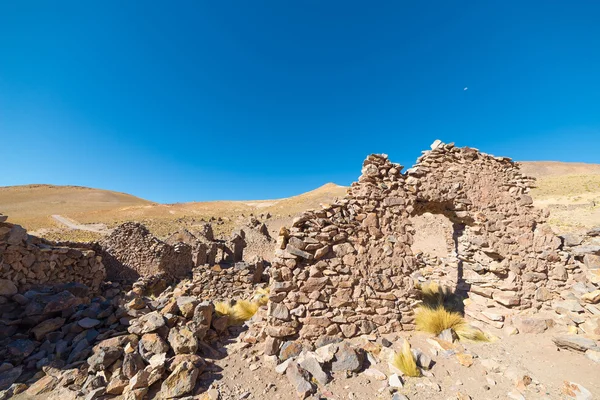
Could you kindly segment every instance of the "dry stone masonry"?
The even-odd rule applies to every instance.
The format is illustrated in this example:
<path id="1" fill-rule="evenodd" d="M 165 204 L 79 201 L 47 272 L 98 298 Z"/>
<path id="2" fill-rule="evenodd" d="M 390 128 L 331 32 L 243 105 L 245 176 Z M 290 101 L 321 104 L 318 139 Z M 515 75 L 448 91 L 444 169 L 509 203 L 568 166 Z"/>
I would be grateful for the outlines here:
<path id="1" fill-rule="evenodd" d="M 118 227 L 95 247 L 101 253 L 109 280 L 116 280 L 133 281 L 142 276 L 165 274 L 172 278 L 182 278 L 191 272 L 193 267 L 192 248 L 185 243 L 177 242 L 172 245 L 165 243 L 151 234 L 146 227 L 138 223 L 128 222 Z"/>
<path id="2" fill-rule="evenodd" d="M 352 184 L 345 198 L 318 210 L 310 210 L 295 218 L 291 228 L 281 230 L 271 275 L 271 289 L 267 333 L 272 338 L 299 338 L 313 341 L 324 335 L 344 337 L 413 329 L 413 310 L 418 298 L 414 282 L 422 280 L 427 258 L 411 249 L 415 235 L 412 219 L 426 213 L 442 215 L 451 221 L 452 235 L 448 240 L 454 249 L 438 266 L 443 284 L 486 300 L 489 318 L 476 307 L 469 312 L 485 322 L 501 322 L 513 310 L 538 309 L 565 285 L 576 267 L 569 255 L 561 250 L 561 240 L 542 224 L 547 215 L 533 207 L 529 192 L 534 179 L 522 176 L 518 166 L 508 158 L 491 156 L 468 147 L 460 148 L 437 141 L 417 161 L 416 165 L 402 174 L 402 166 L 390 162 L 386 155 L 371 155 L 365 160 L 359 180 Z"/>
<path id="3" fill-rule="evenodd" d="M 72 282 L 79 282 L 89 286 L 92 290 L 96 291 L 106 275 L 101 259 L 94 251 L 88 248 L 74 244 L 65 246 L 50 242 L 27 234 L 26 230 L 20 226 L 6 222 L 7 216 L 0 214 L 0 296 L 9 296 L 34 285 L 58 284 Z"/>

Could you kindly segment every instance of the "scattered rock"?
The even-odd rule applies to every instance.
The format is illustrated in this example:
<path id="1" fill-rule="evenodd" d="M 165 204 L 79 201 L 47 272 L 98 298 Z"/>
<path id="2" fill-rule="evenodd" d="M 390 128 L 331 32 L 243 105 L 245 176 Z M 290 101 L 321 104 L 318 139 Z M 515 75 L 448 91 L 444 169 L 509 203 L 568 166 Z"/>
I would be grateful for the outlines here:
<path id="1" fill-rule="evenodd" d="M 585 352 L 588 350 L 600 350 L 598 346 L 595 341 L 581 336 L 575 335 L 562 335 L 553 337 L 553 341 L 558 347 L 574 351 L 581 352 Z"/>

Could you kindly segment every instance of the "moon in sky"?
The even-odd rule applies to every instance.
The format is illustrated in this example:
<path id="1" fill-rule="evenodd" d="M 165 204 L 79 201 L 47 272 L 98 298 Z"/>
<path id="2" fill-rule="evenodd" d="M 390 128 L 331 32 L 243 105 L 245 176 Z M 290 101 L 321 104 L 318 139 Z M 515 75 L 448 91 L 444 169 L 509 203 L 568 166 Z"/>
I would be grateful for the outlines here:
<path id="1" fill-rule="evenodd" d="M 467 91 L 468 89 L 468 87 L 464 87 L 464 89 L 462 90 Z"/>

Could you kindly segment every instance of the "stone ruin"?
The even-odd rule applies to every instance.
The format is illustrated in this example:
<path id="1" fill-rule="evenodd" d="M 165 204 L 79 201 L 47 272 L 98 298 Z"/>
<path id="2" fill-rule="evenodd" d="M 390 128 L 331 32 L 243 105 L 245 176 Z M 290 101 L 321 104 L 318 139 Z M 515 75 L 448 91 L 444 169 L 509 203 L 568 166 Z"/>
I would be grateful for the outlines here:
<path id="1" fill-rule="evenodd" d="M 165 274 L 171 279 L 182 278 L 191 272 L 193 265 L 191 247 L 184 243 L 177 243 L 170 245 L 160 240 L 151 234 L 146 227 L 138 223 L 128 222 L 116 228 L 113 232 L 98 243 L 95 247 L 102 256 L 107 272 L 107 279 L 121 281 L 132 281 L 142 276 Z"/>
<path id="2" fill-rule="evenodd" d="M 108 279 L 118 281 L 134 281 L 139 278 L 157 275 L 163 275 L 174 281 L 190 275 L 194 267 L 211 266 L 217 264 L 232 264 L 243 261 L 243 251 L 245 244 L 243 231 L 233 232 L 230 238 L 225 241 L 215 240 L 210 224 L 204 224 L 197 236 L 186 230 L 174 233 L 164 241 L 152 235 L 146 227 L 139 223 L 131 222 L 126 222 L 115 229 L 111 234 L 92 246 L 102 257 L 106 267 Z"/>
<path id="3" fill-rule="evenodd" d="M 75 244 L 63 245 L 47 241 L 27 234 L 26 230 L 20 226 L 6 222 L 7 216 L 0 214 L 0 296 L 12 295 L 35 285 L 48 285 L 75 282 L 82 283 L 96 291 L 104 280 L 106 275 L 104 266 L 100 257 L 92 250 L 82 245 Z"/>
<path id="4" fill-rule="evenodd" d="M 310 210 L 295 218 L 290 229 L 281 230 L 271 273 L 270 296 L 266 333 L 273 340 L 297 338 L 311 342 L 325 335 L 350 338 L 363 334 L 380 333 L 414 329 L 414 307 L 420 300 L 414 283 L 427 280 L 422 271 L 433 270 L 411 247 L 415 238 L 414 220 L 425 214 L 439 215 L 449 220 L 450 230 L 448 242 L 452 247 L 451 255 L 434 266 L 436 278 L 459 293 L 483 299 L 487 313 L 482 315 L 475 306 L 470 315 L 489 323 L 501 322 L 515 310 L 538 309 L 581 272 L 568 253 L 561 251 L 562 241 L 543 223 L 548 214 L 534 208 L 532 199 L 528 194 L 534 179 L 522 176 L 518 165 L 504 157 L 495 157 L 467 147 L 460 148 L 437 141 L 417 161 L 415 166 L 402 173 L 402 166 L 390 162 L 386 155 L 371 155 L 365 160 L 359 180 L 351 185 L 346 197 L 319 210 Z"/>

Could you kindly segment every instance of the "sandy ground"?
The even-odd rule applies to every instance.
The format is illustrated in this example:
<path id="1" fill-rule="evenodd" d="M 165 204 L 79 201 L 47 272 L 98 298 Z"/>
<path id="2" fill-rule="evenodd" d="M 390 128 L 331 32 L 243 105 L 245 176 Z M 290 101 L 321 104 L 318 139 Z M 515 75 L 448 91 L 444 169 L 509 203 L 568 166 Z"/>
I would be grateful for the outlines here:
<path id="1" fill-rule="evenodd" d="M 401 343 L 400 337 L 407 338 L 414 348 L 418 348 L 433 358 L 435 363 L 429 374 L 420 378 L 404 378 L 404 387 L 398 391 L 412 400 L 456 399 L 458 393 L 469 396 L 473 399 L 507 399 L 509 391 L 517 393 L 517 381 L 527 376 L 532 379 L 532 383 L 523 389 L 525 399 L 565 399 L 561 392 L 565 380 L 575 382 L 583 386 L 596 396 L 600 396 L 600 366 L 582 355 L 563 350 L 559 352 L 551 340 L 553 332 L 536 335 L 519 335 L 504 337 L 493 343 L 464 343 L 465 352 L 475 357 L 471 367 L 460 365 L 456 356 L 445 356 L 432 352 L 433 346 L 426 341 L 431 335 L 418 332 L 387 336 L 395 344 Z M 287 399 L 294 398 L 294 389 L 286 377 L 275 373 L 273 364 L 262 356 L 258 348 L 251 347 L 237 352 L 230 351 L 228 356 L 215 362 L 215 373 L 204 375 L 204 388 L 214 387 L 219 390 L 222 399 L 239 399 L 248 392 L 247 399 Z M 391 399 L 391 394 L 386 381 L 377 381 L 361 372 L 348 377 L 343 374 L 334 375 L 334 380 L 319 390 L 328 399 Z M 389 375 L 389 370 L 385 362 L 368 366 Z M 498 364 L 498 370 L 489 370 L 482 363 L 489 360 Z"/>

